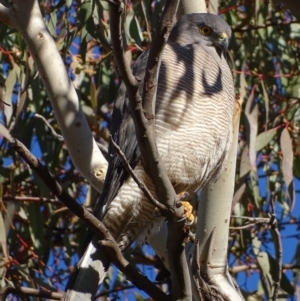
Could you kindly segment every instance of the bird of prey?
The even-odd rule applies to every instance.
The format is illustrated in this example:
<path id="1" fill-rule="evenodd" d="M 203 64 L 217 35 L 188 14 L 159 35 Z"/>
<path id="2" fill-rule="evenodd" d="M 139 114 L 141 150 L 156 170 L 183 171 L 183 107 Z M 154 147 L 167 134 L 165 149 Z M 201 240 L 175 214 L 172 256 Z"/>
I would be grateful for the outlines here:
<path id="1" fill-rule="evenodd" d="M 159 155 L 176 193 L 188 192 L 192 193 L 201 188 L 209 181 L 217 179 L 226 160 L 232 137 L 232 125 L 234 101 L 234 89 L 232 75 L 224 55 L 227 49 L 231 32 L 229 25 L 220 17 L 210 14 L 188 14 L 181 17 L 173 27 L 163 53 L 159 74 L 156 99 L 155 118 L 156 141 Z M 121 159 L 110 145 L 110 160 L 102 196 L 95 210 L 95 215 L 100 218 L 123 250 L 135 240 L 145 241 L 155 225 L 154 206 L 146 197 L 126 170 Z M 142 165 L 125 86 L 122 84 L 115 102 L 112 120 L 112 138 L 119 145 L 139 179 L 144 183 L 155 196 L 155 188 Z M 79 265 L 76 273 L 69 285 L 65 300 L 89 300 L 102 280 L 97 269 L 102 268 L 99 260 L 101 256 L 95 246 L 97 239 L 90 244 Z M 133 68 L 133 74 L 143 80 L 149 51 L 145 51 L 136 62 Z"/>

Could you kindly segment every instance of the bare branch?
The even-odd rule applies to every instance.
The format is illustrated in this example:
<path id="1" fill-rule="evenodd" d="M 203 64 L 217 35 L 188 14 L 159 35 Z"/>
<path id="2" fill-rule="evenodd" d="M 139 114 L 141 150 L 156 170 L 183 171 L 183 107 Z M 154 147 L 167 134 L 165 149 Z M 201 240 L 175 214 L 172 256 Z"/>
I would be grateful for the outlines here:
<path id="1" fill-rule="evenodd" d="M 231 268 L 229 268 L 229 272 L 232 274 L 237 274 L 235 273 L 243 272 L 249 270 L 259 270 L 259 269 L 258 265 L 254 264 L 248 264 L 250 265 L 245 265 L 235 266 Z M 282 264 L 282 269 L 285 270 L 292 270 L 296 269 L 298 270 L 300 269 L 300 265 L 298 264 L 284 264 L 283 266 Z"/>
<path id="2" fill-rule="evenodd" d="M 112 236 L 102 223 L 93 215 L 75 201 L 68 193 L 64 191 L 60 185 L 50 173 L 46 167 L 40 163 L 38 159 L 19 141 L 16 139 L 12 139 L 11 144 L 17 152 L 26 162 L 40 177 L 51 191 L 55 194 L 58 199 L 62 202 L 77 216 L 89 226 L 100 238 L 99 244 L 110 250 L 107 253 L 114 265 L 124 273 L 129 280 L 139 288 L 144 290 L 150 296 L 155 300 L 168 300 L 168 296 L 166 295 L 157 287 L 137 270 L 129 264 L 127 260 L 123 256 L 117 244 Z"/>
<path id="3" fill-rule="evenodd" d="M 250 24 L 244 27 L 240 28 L 237 25 L 236 29 L 235 27 L 232 28 L 233 32 L 247 32 L 255 30 L 258 30 L 263 28 L 274 27 L 278 27 L 282 28 L 284 26 L 289 26 L 292 24 L 299 24 L 299 21 L 292 21 L 288 22 L 281 23 L 275 22 L 273 22 L 262 25 L 254 25 Z"/>
<path id="4" fill-rule="evenodd" d="M 62 135 L 56 133 L 56 132 L 51 125 L 46 119 L 45 117 L 39 114 L 35 113 L 34 117 L 41 119 L 47 126 L 50 130 L 53 136 L 54 137 L 58 140 L 62 142 L 63 140 L 64 142 L 64 139 Z"/>
<path id="5" fill-rule="evenodd" d="M 261 223 L 268 223 L 270 222 L 270 218 L 254 217 L 243 216 L 239 216 L 231 215 L 231 218 L 242 219 L 248 221 L 246 222 Z"/>
<path id="6" fill-rule="evenodd" d="M 242 225 L 240 226 L 233 226 L 228 228 L 231 230 L 241 230 L 253 227 L 254 226 L 257 224 L 266 223 L 270 223 L 270 218 L 259 218 L 261 217 L 256 218 L 243 216 L 240 217 L 236 216 L 230 216 L 238 219 L 243 219 L 244 221 Z"/>
<path id="7" fill-rule="evenodd" d="M 22 202 L 31 202 L 40 204 L 45 203 L 60 204 L 55 199 L 40 197 L 22 196 L 4 196 L 2 197 L 3 201 L 7 201 Z"/>
<path id="8" fill-rule="evenodd" d="M 0 290 L 0 301 L 5 301 L 7 296 L 10 294 L 15 294 L 21 296 L 28 297 L 33 296 L 31 297 L 36 297 L 49 299 L 58 300 L 62 297 L 62 293 L 53 292 L 42 290 L 34 289 L 26 287 L 17 287 L 15 288 L 7 286 L 9 287 L 5 287 Z"/>
<path id="9" fill-rule="evenodd" d="M 18 287 L 14 288 L 9 286 L 1 289 L 0 290 L 0 301 L 5 301 L 7 296 L 10 294 L 19 295 L 17 296 L 33 297 L 37 297 L 49 299 L 54 300 L 59 300 L 61 299 L 63 295 L 62 293 L 46 291 L 42 290 L 34 289 L 26 287 Z M 135 287 L 134 285 L 126 285 L 128 286 L 123 286 L 119 287 L 99 293 L 94 297 L 94 301 L 95 300 L 100 297 L 104 296 L 108 296 L 109 294 L 125 290 L 131 289 Z M 160 284 L 162 283 L 158 283 L 156 284 Z"/>

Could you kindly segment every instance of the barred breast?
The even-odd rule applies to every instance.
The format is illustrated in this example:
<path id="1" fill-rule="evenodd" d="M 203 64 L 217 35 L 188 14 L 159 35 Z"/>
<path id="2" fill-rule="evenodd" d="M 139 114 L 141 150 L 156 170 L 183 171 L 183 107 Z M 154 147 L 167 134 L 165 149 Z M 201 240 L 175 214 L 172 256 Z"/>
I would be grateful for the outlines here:
<path id="1" fill-rule="evenodd" d="M 157 95 L 156 129 L 158 150 L 173 184 L 177 192 L 187 191 L 191 192 L 197 190 L 213 177 L 217 177 L 220 172 L 225 161 L 232 137 L 232 119 L 234 100 L 233 80 L 230 70 L 224 57 L 220 57 L 212 46 L 209 49 L 196 44 L 189 47 L 187 56 L 187 49 L 177 44 L 167 46 L 162 66 Z M 192 55 L 197 52 L 197 56 Z"/>
<path id="2" fill-rule="evenodd" d="M 232 136 L 232 116 L 234 101 L 234 95 L 231 72 L 223 56 L 219 56 L 213 48 L 208 50 L 198 45 L 193 45 L 182 47 L 178 44 L 166 45 L 163 57 L 159 79 L 156 106 L 156 136 L 158 149 L 160 157 L 164 164 L 170 179 L 177 193 L 185 191 L 192 192 L 202 187 L 207 181 L 218 176 L 226 159 Z M 143 241 L 153 226 L 153 217 L 154 207 L 145 197 L 133 179 L 129 178 L 127 182 L 121 188 L 116 198 L 111 202 L 110 207 L 103 221 L 123 249 L 127 247 L 137 236 L 141 235 Z M 155 191 L 151 181 L 139 163 L 134 170 L 138 176 L 148 187 L 155 196 Z M 197 56 L 193 55 L 197 52 Z"/>

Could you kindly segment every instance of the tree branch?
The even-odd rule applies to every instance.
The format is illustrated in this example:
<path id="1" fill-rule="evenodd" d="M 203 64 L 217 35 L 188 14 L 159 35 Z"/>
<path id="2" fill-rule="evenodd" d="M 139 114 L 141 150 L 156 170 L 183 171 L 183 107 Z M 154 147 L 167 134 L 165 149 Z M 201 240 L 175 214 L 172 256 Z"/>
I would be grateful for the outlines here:
<path id="1" fill-rule="evenodd" d="M 239 217 L 237 216 L 230 216 L 238 219 L 242 219 L 245 221 L 239 226 L 232 226 L 228 228 L 231 230 L 240 230 L 249 228 L 254 226 L 257 224 L 266 223 L 270 223 L 270 218 L 262 218 L 260 217 L 256 218 L 244 216 Z"/>
<path id="2" fill-rule="evenodd" d="M 35 115 L 34 116 L 39 119 L 40 119 L 44 122 L 51 132 L 54 138 L 61 142 L 65 141 L 64 140 L 63 136 L 59 134 L 57 134 L 53 127 L 51 125 L 46 119 L 45 117 L 39 114 L 35 113 Z"/>
<path id="3" fill-rule="evenodd" d="M 29 297 L 29 296 L 49 299 L 58 300 L 62 297 L 62 294 L 60 293 L 47 291 L 29 288 L 27 287 L 18 287 L 14 288 L 9 286 L 2 288 L 0 291 L 0 301 L 5 301 L 7 296 L 10 294 L 15 294 L 20 296 Z"/>
<path id="4" fill-rule="evenodd" d="M 40 197 L 22 196 L 3 196 L 2 199 L 4 201 L 22 202 L 29 202 L 41 204 L 45 203 L 49 203 L 58 205 L 59 204 L 55 199 Z"/>
<path id="5" fill-rule="evenodd" d="M 100 238 L 99 244 L 109 249 L 108 254 L 112 262 L 118 269 L 122 271 L 131 282 L 139 288 L 142 289 L 154 299 L 158 301 L 163 300 L 168 300 L 168 296 L 165 294 L 157 287 L 137 270 L 129 264 L 127 260 L 123 256 L 117 244 L 112 236 L 102 223 L 93 215 L 75 201 L 68 193 L 64 191 L 60 185 L 50 173 L 46 167 L 40 163 L 38 159 L 19 141 L 16 139 L 12 139 L 11 144 L 14 149 L 39 176 L 60 201 L 64 203 L 72 212 L 89 226 Z"/>
<path id="6" fill-rule="evenodd" d="M 259 270 L 259 268 L 257 264 L 248 264 L 250 265 L 245 265 L 235 266 L 231 268 L 229 268 L 229 272 L 232 274 L 237 274 L 237 273 L 246 271 L 251 270 Z M 285 270 L 298 270 L 300 269 L 300 265 L 298 264 L 284 264 L 283 266 L 282 264 L 282 269 Z"/>

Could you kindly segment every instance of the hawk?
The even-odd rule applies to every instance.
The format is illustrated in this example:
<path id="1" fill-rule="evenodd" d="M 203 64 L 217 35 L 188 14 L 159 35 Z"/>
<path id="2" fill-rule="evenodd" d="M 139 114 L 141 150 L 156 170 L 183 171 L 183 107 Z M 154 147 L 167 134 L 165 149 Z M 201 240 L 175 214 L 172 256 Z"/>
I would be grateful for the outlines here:
<path id="1" fill-rule="evenodd" d="M 180 18 L 171 31 L 168 42 L 164 50 L 158 80 L 155 114 L 156 141 L 159 154 L 176 193 L 188 192 L 192 193 L 203 187 L 208 181 L 217 179 L 225 163 L 232 138 L 232 125 L 234 101 L 234 89 L 231 71 L 224 56 L 231 36 L 231 30 L 228 24 L 220 17 L 210 14 L 187 14 Z M 102 196 L 95 209 L 95 215 L 100 218 L 123 250 L 136 240 L 145 241 L 159 219 L 154 217 L 154 206 L 145 196 L 123 166 L 122 159 L 115 153 L 114 148 L 110 145 L 110 160 Z M 120 146 L 140 180 L 147 186 L 155 197 L 155 191 L 152 182 L 142 165 L 125 86 L 121 84 L 115 104 L 112 119 L 112 138 Z M 97 273 L 99 258 L 95 245 L 96 239 L 90 243 L 79 265 L 76 276 L 69 285 L 67 300 L 90 300 L 101 280 Z M 133 68 L 134 75 L 142 79 L 144 75 L 149 51 L 145 51 L 136 62 Z"/>

